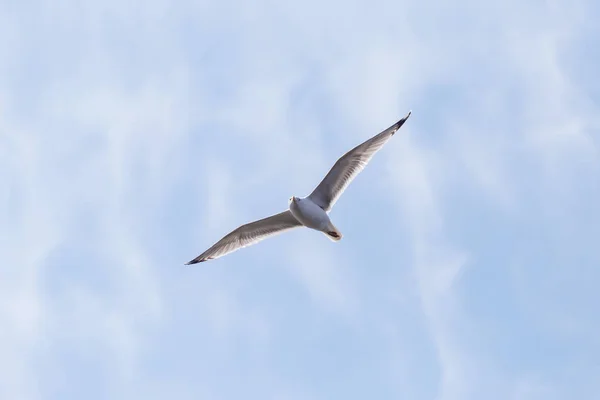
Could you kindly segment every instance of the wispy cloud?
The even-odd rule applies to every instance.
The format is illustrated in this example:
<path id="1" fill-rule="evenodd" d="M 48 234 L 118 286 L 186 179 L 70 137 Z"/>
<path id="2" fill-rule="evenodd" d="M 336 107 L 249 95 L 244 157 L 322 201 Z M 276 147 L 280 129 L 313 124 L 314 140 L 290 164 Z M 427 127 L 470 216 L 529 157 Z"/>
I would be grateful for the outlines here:
<path id="1" fill-rule="evenodd" d="M 582 49 L 595 39 L 598 10 L 593 2 L 503 3 L 321 3 L 147 2 L 0 4 L 0 176 L 0 251 L 3 256 L 0 286 L 0 398 L 89 398 L 230 398 L 234 397 L 317 398 L 399 397 L 451 399 L 480 398 L 570 398 L 569 387 L 578 387 L 577 398 L 597 398 L 594 370 L 600 349 L 593 333 L 598 329 L 596 281 L 599 183 L 597 84 L 581 79 L 600 62 Z M 307 195 L 341 154 L 409 111 L 412 118 L 357 179 L 331 214 L 344 233 L 344 241 L 334 244 L 314 232 L 291 232 L 196 269 L 181 265 L 237 225 L 284 209 L 290 195 Z"/>

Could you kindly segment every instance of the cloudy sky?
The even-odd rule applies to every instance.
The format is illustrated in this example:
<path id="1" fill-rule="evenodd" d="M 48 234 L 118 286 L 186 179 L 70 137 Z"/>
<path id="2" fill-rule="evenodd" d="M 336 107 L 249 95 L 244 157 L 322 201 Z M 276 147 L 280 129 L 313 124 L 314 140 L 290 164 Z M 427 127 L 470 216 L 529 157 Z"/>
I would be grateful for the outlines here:
<path id="1" fill-rule="evenodd" d="M 501 1 L 273 1 L 28 1 L 0 0 L 0 398 L 9 400 L 60 399 L 297 399 L 538 400 L 600 398 L 600 246 L 600 25 L 600 4 L 595 0 Z M 237 225 L 284 210 L 291 195 L 306 196 L 341 154 L 395 122 L 410 109 L 412 117 L 347 190 L 330 215 L 345 237 L 338 244 L 311 230 L 294 230 L 206 264 L 183 266 Z"/>

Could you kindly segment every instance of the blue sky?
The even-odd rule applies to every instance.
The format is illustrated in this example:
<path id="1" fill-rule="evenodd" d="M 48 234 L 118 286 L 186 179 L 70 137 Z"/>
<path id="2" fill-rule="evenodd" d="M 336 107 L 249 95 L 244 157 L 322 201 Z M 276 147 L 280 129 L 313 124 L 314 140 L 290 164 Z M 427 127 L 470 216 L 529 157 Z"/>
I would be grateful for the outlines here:
<path id="1" fill-rule="evenodd" d="M 289 2 L 191 1 L 0 1 L 0 355 L 0 399 L 366 399 L 596 399 L 600 397 L 599 285 L 600 281 L 600 160 L 599 5 L 593 1 L 371 1 Z M 337 244 L 310 230 L 292 231 L 209 263 L 186 267 L 187 262 L 238 225 L 285 209 L 288 197 L 307 195 L 342 153 L 395 122 L 410 109 L 413 116 L 346 191 L 330 215 L 345 237 Z"/>

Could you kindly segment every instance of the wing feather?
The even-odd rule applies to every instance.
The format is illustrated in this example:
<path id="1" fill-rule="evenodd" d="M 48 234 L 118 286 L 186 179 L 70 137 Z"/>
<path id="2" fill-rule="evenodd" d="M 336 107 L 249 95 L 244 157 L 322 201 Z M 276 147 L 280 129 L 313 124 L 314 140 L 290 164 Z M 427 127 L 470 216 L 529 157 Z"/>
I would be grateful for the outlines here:
<path id="1" fill-rule="evenodd" d="M 218 258 L 242 248 L 255 244 L 262 240 L 296 227 L 303 225 L 293 216 L 289 210 L 241 226 L 228 234 L 203 253 L 194 259 L 185 264 L 188 265 Z"/>
<path id="2" fill-rule="evenodd" d="M 326 211 L 329 212 L 335 203 L 347 187 L 358 174 L 364 169 L 376 152 L 382 148 L 383 146 L 405 122 L 411 114 L 410 111 L 406 116 L 385 130 L 359 145 L 354 148 L 341 157 L 337 161 L 325 177 L 308 197 Z"/>

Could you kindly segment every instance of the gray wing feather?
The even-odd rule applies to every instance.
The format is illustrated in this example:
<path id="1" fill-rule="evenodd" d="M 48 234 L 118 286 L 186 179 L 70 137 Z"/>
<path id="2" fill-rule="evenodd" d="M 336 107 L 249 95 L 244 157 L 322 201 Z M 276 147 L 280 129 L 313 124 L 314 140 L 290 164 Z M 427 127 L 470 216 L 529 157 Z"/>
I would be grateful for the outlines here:
<path id="1" fill-rule="evenodd" d="M 358 174 L 363 170 L 374 155 L 395 133 L 401 127 L 411 114 L 410 111 L 406 116 L 390 127 L 354 148 L 341 157 L 337 161 L 325 177 L 308 197 L 325 211 L 329 212 L 335 203 L 347 187 Z"/>
<path id="2" fill-rule="evenodd" d="M 203 253 L 194 259 L 185 264 L 188 265 L 218 258 L 244 247 L 255 244 L 262 240 L 288 230 L 302 225 L 291 213 L 288 209 L 278 214 L 243 225 L 228 234 Z"/>

